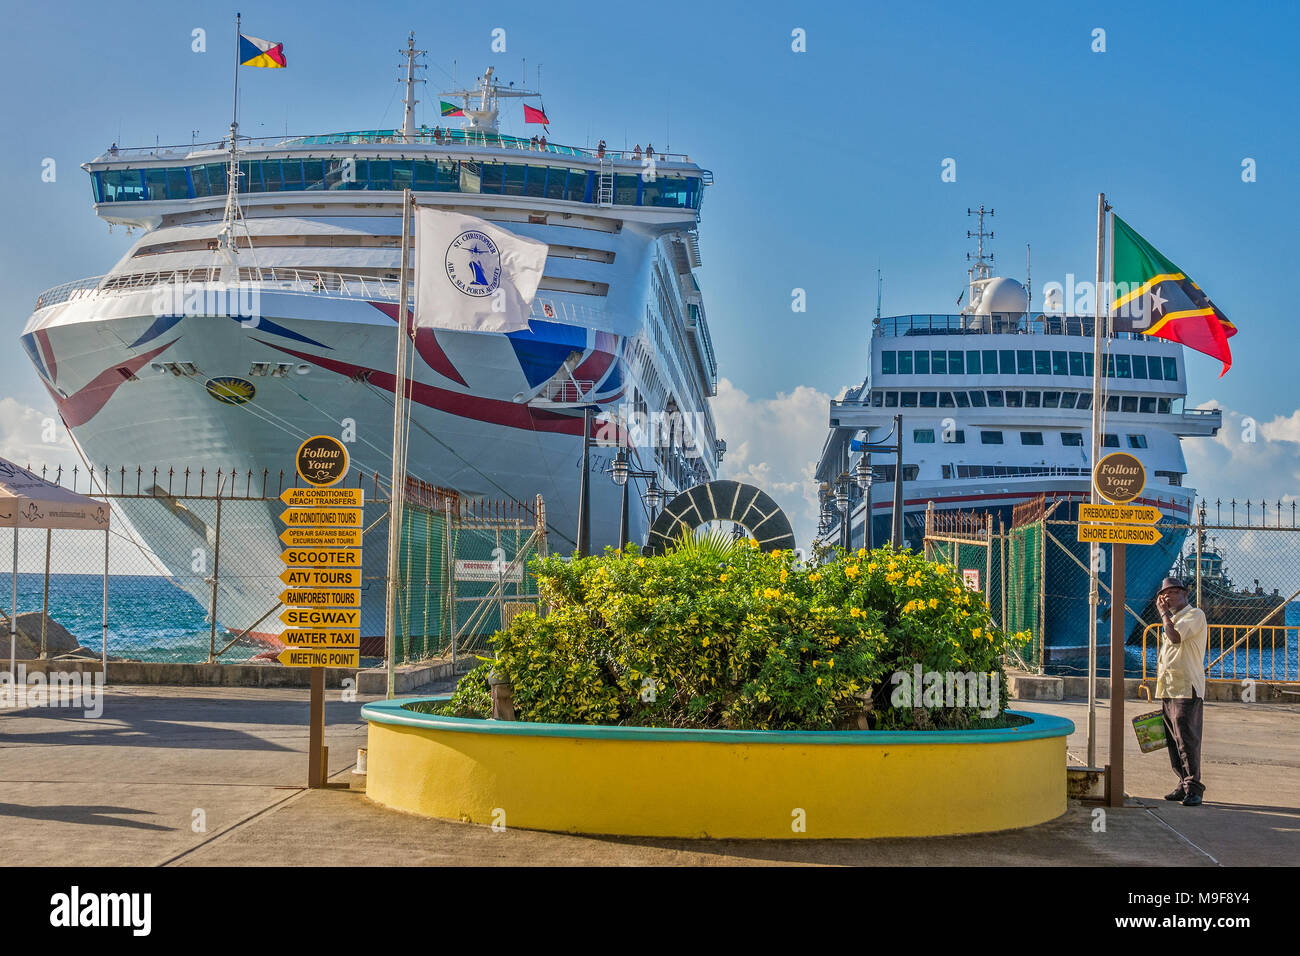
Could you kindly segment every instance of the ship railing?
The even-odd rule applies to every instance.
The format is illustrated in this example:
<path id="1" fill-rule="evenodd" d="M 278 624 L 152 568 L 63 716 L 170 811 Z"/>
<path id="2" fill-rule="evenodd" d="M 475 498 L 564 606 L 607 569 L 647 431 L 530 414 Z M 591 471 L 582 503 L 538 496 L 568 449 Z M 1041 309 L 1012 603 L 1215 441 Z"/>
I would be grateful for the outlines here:
<path id="1" fill-rule="evenodd" d="M 886 317 L 873 320 L 873 334 L 886 337 L 949 334 L 967 335 L 1020 334 L 1080 337 L 1092 337 L 1094 317 L 1053 314 L 995 313 L 990 315 L 956 314 L 914 314 Z M 1109 337 L 1114 339 L 1149 340 L 1143 333 L 1130 331 L 1113 331 Z"/>
<path id="2" fill-rule="evenodd" d="M 390 277 L 321 270 L 307 270 L 273 267 L 260 269 L 240 268 L 240 281 L 268 291 L 374 300 L 398 301 L 399 280 Z M 222 272 L 220 265 L 193 269 L 118 275 L 102 275 L 68 282 L 44 291 L 36 299 L 35 310 L 75 299 L 105 295 L 126 294 L 172 286 L 220 283 Z M 533 318 L 613 331 L 616 327 L 615 316 L 602 310 L 549 297 L 539 296 L 534 299 L 531 312 Z M 409 283 L 407 292 L 413 303 L 414 283 Z"/>
<path id="3" fill-rule="evenodd" d="M 641 165 L 643 159 L 650 158 L 644 151 L 606 149 L 602 152 L 593 147 L 580 147 L 547 142 L 545 146 L 531 139 L 498 133 L 446 128 L 435 134 L 436 127 L 422 127 L 408 138 L 399 130 L 370 130 L 299 136 L 238 137 L 240 151 L 321 146 L 364 145 L 407 145 L 471 147 L 537 152 L 594 159 L 599 158 Z M 210 142 L 148 147 L 111 147 L 91 162 L 102 163 L 138 159 L 178 160 L 194 155 L 227 151 L 228 141 L 224 139 Z M 653 158 L 655 162 L 683 164 L 692 163 L 688 154 L 655 152 Z"/>
<path id="4" fill-rule="evenodd" d="M 1208 625 L 1206 680 L 1234 682 L 1251 680 L 1281 683 L 1300 683 L 1300 671 L 1289 650 L 1300 637 L 1300 625 L 1272 624 L 1212 624 Z M 1144 681 L 1156 679 L 1155 667 L 1148 654 L 1148 647 L 1158 648 L 1162 624 L 1156 623 L 1145 626 L 1142 637 L 1142 677 Z"/>

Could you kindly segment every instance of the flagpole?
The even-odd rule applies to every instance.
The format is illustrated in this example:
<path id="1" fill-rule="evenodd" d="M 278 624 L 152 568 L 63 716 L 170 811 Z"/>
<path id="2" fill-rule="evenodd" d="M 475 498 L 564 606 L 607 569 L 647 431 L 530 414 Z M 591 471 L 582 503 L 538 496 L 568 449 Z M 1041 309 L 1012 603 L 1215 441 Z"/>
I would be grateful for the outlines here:
<path id="1" fill-rule="evenodd" d="M 1109 208 L 1104 193 L 1098 193 L 1095 305 L 1094 310 L 1092 416 L 1091 423 L 1090 503 L 1097 504 L 1101 502 L 1091 472 L 1096 466 L 1101 446 L 1102 408 L 1102 378 L 1104 373 L 1102 353 L 1102 331 L 1105 306 L 1103 304 L 1106 255 L 1106 212 Z M 1100 544 L 1093 541 L 1090 547 L 1088 631 L 1088 676 L 1087 767 L 1096 767 L 1096 738 L 1097 616 L 1099 604 L 1099 570 Z"/>
<path id="2" fill-rule="evenodd" d="M 237 125 L 238 97 L 238 82 L 240 61 L 239 57 L 241 30 L 241 14 L 237 12 L 236 17 L 236 34 L 235 43 L 236 55 L 234 59 L 233 98 L 231 132 L 232 130 L 232 149 Z"/>
<path id="3" fill-rule="evenodd" d="M 398 602 L 397 579 L 405 482 L 405 410 L 408 388 L 406 372 L 408 279 L 410 268 L 410 253 L 411 241 L 410 214 L 413 203 L 411 189 L 404 189 L 402 203 L 402 224 L 397 319 L 397 331 L 389 527 L 388 537 L 385 647 L 387 674 L 387 696 L 390 700 L 395 694 L 395 651 Z"/>

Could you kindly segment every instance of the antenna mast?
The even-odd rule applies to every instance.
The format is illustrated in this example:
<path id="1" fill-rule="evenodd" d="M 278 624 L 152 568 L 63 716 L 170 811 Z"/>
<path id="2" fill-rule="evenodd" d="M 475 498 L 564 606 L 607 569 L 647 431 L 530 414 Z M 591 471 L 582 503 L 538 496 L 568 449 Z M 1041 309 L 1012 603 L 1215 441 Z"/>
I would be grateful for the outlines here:
<path id="1" fill-rule="evenodd" d="M 974 257 L 975 265 L 968 270 L 971 280 L 991 278 L 994 255 L 990 253 L 986 256 L 983 250 L 983 242 L 985 238 L 994 239 L 994 232 L 984 230 L 984 216 L 994 217 L 994 212 L 992 208 L 987 209 L 981 204 L 976 210 L 967 209 L 968 216 L 974 215 L 978 216 L 978 227 L 976 232 L 967 231 L 967 239 L 975 238 L 977 242 L 977 251 Z M 968 262 L 972 260 L 971 254 L 967 253 L 966 257 Z"/>
<path id="2" fill-rule="evenodd" d="M 406 64 L 405 95 L 404 102 L 405 108 L 402 132 L 402 141 L 408 143 L 414 142 L 416 138 L 415 119 L 415 105 L 419 102 L 414 96 L 416 62 L 416 57 L 423 55 L 428 51 L 414 49 L 414 30 L 408 34 L 408 44 L 406 50 L 399 52 L 406 57 Z"/>
<path id="3" fill-rule="evenodd" d="M 877 322 L 881 319 L 882 309 L 882 288 L 883 280 L 881 271 L 878 267 L 877 272 L 877 301 L 876 318 Z"/>

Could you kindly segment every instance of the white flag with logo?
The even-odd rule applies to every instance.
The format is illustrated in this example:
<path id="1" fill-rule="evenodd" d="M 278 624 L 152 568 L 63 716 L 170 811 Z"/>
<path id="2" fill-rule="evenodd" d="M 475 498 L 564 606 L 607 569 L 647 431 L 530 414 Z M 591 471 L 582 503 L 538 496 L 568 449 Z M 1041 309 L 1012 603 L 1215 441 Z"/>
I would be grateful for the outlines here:
<path id="1" fill-rule="evenodd" d="M 416 205 L 415 218 L 416 263 L 415 268 L 416 293 L 414 326 L 489 332 L 510 332 L 527 328 L 532 303 L 541 280 L 548 249 L 546 243 L 518 236 L 476 217 Z"/>

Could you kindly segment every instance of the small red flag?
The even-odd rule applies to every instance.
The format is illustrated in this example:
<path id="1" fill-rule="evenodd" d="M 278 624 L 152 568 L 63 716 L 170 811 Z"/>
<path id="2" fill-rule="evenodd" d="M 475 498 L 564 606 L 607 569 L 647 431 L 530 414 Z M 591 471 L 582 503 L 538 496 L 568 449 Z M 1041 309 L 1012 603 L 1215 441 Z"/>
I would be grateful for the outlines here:
<path id="1" fill-rule="evenodd" d="M 524 104 L 525 122 L 545 125 L 549 124 L 549 120 L 543 110 Z"/>

